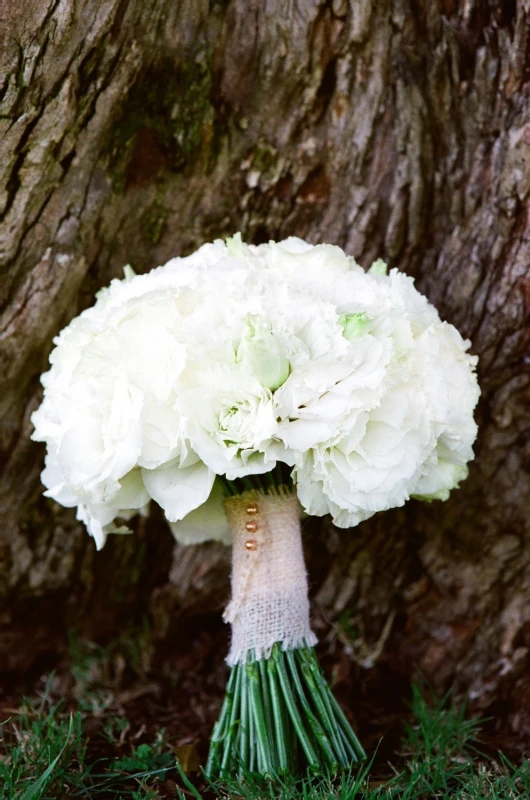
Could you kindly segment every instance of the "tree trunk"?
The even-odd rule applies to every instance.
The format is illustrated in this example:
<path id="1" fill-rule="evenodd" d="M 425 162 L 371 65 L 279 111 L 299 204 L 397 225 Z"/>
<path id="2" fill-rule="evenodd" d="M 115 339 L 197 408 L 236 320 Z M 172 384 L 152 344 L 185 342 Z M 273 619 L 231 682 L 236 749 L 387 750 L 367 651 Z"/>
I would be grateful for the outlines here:
<path id="1" fill-rule="evenodd" d="M 530 522 L 529 321 L 530 299 L 530 2 L 526 0 L 354 0 L 230 0 L 152 0 L 30 0 L 2 3 L 0 102 L 1 412 L 0 448 L 5 469 L 1 488 L 0 661 L 3 672 L 19 673 L 53 663 L 65 647 L 68 627 L 102 640 L 149 614 L 154 641 L 162 647 L 190 622 L 221 627 L 220 611 L 228 595 L 229 551 L 214 544 L 185 549 L 174 544 L 160 513 L 136 523 L 135 537 L 114 537 L 100 554 L 73 514 L 40 496 L 43 449 L 30 441 L 30 415 L 40 401 L 39 374 L 46 369 L 53 336 L 129 263 L 140 273 L 237 229 L 252 243 L 293 235 L 338 244 L 366 266 L 379 255 L 416 278 L 417 286 L 471 342 L 480 359 L 480 435 L 469 479 L 445 504 L 423 505 L 412 501 L 403 509 L 381 514 L 352 531 L 338 532 L 328 523 L 310 522 L 306 542 L 317 632 L 340 639 L 371 687 L 379 687 L 381 713 L 385 713 L 385 682 L 410 678 L 418 666 L 439 689 L 454 685 L 480 710 L 506 702 L 503 723 L 522 741 L 530 742 Z M 331 636 L 328 622 L 340 619 Z"/>

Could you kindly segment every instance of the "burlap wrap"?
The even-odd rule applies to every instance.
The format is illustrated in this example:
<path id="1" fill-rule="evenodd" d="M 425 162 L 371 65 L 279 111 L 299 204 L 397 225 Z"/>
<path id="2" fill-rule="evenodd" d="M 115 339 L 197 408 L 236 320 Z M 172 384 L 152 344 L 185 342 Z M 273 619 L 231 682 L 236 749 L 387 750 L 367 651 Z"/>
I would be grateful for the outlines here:
<path id="1" fill-rule="evenodd" d="M 309 625 L 309 605 L 307 593 L 307 578 L 303 555 L 300 528 L 300 507 L 296 495 L 279 490 L 272 494 L 264 494 L 257 491 L 251 491 L 225 500 L 225 509 L 233 536 L 232 597 L 223 617 L 232 625 L 232 640 L 227 662 L 231 665 L 244 661 L 250 655 L 257 659 L 268 657 L 274 643 L 279 642 L 284 650 L 314 644 L 317 640 Z"/>

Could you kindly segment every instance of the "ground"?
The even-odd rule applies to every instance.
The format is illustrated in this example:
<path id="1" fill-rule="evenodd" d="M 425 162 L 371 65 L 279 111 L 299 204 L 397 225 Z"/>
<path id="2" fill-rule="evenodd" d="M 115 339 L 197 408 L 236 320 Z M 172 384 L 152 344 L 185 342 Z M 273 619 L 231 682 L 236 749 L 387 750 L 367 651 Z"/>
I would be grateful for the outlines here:
<path id="1" fill-rule="evenodd" d="M 358 671 L 339 635 L 332 634 L 319 647 L 320 659 L 327 676 L 365 745 L 371 764 L 334 788 L 328 782 L 272 788 L 251 777 L 244 786 L 209 787 L 198 770 L 205 761 L 211 729 L 220 708 L 228 671 L 223 660 L 227 635 L 216 618 L 177 642 L 172 652 L 156 653 L 148 626 L 123 632 L 120 638 L 104 647 L 72 636 L 64 659 L 51 670 L 48 664 L 21 683 L 12 678 L 0 696 L 1 741 L 0 746 L 0 800 L 57 800 L 74 797 L 143 800 L 192 797 L 303 798 L 340 797 L 344 800 L 392 797 L 426 798 L 525 798 L 530 793 L 530 764 L 511 742 L 496 740 L 496 720 L 467 720 L 464 708 L 452 708 L 450 698 L 435 699 L 425 681 L 409 686 L 386 681 L 384 664 L 372 670 Z M 187 778 L 175 768 L 179 758 Z"/>

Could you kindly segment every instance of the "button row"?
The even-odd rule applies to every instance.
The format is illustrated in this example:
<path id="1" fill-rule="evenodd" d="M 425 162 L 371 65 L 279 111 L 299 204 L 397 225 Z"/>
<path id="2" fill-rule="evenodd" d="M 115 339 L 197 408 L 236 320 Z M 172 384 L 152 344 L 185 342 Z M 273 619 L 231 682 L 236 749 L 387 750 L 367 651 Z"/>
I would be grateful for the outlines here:
<path id="1" fill-rule="evenodd" d="M 259 529 L 258 522 L 254 519 L 249 519 L 245 525 L 247 532 L 254 533 Z M 251 517 L 255 515 L 259 512 L 259 506 L 255 503 L 249 503 L 246 507 L 246 513 Z M 254 539 L 248 539 L 245 543 L 245 548 L 249 551 L 253 551 L 257 549 L 257 541 Z"/>

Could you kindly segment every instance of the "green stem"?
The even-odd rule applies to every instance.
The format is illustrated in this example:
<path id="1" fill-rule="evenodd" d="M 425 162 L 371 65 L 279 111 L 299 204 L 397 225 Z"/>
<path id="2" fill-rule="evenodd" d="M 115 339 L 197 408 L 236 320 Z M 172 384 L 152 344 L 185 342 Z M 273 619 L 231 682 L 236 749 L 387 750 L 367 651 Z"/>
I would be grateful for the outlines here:
<path id="1" fill-rule="evenodd" d="M 263 703 L 260 688 L 260 673 L 258 665 L 255 660 L 254 662 L 246 666 L 249 690 L 249 697 L 252 713 L 258 753 L 259 771 L 265 774 L 273 774 L 273 766 L 271 762 L 271 752 L 268 738 L 268 734 Z"/>
<path id="2" fill-rule="evenodd" d="M 312 647 L 283 651 L 279 644 L 275 644 L 268 659 L 253 660 L 233 666 L 228 683 L 226 696 L 219 719 L 215 726 L 205 772 L 211 778 L 219 774 L 221 778 L 236 770 L 241 779 L 247 772 L 257 771 L 269 778 L 279 775 L 304 773 L 304 763 L 318 773 L 325 764 L 333 773 L 340 767 L 346 768 L 366 757 L 364 751 L 324 677 Z"/>
<path id="3" fill-rule="evenodd" d="M 223 742 L 224 751 L 221 766 L 221 774 L 225 771 L 229 765 L 231 757 L 233 756 L 235 743 L 238 731 L 238 717 L 241 699 L 241 686 L 242 670 L 239 668 L 233 668 L 236 673 L 234 688 L 234 697 L 229 718 L 228 729 Z"/>
<path id="4" fill-rule="evenodd" d="M 271 656 L 266 662 L 267 676 L 268 676 L 273 716 L 274 731 L 276 738 L 276 742 L 278 757 L 278 765 L 281 772 L 285 773 L 292 764 L 292 752 L 288 747 L 288 729 L 283 698 L 279 681 L 276 659 Z"/>
<path id="5" fill-rule="evenodd" d="M 260 659 L 257 663 L 259 671 L 259 680 L 263 696 L 263 704 L 264 708 L 268 747 L 270 752 L 270 757 L 273 770 L 277 769 L 278 765 L 278 755 L 276 751 L 276 742 L 273 734 L 274 730 L 274 716 L 273 712 L 270 688 L 267 673 L 265 659 Z"/>
<path id="6" fill-rule="evenodd" d="M 328 685 L 327 689 L 330 701 L 335 712 L 336 717 L 341 729 L 353 748 L 358 760 L 363 760 L 366 758 L 366 754 L 362 746 L 356 736 L 350 724 Z"/>
<path id="7" fill-rule="evenodd" d="M 234 701 L 234 697 L 238 694 L 235 690 L 236 678 L 236 670 L 232 669 L 227 686 L 226 694 L 221 713 L 213 731 L 209 753 L 206 768 L 206 774 L 211 774 L 217 765 L 220 750 L 226 735 L 226 728 Z"/>
<path id="8" fill-rule="evenodd" d="M 310 669 L 321 696 L 338 733 L 351 761 L 356 762 L 366 759 L 366 754 L 343 710 L 334 695 L 322 671 L 313 648 L 302 648 L 300 652 L 300 656 Z"/>
<path id="9" fill-rule="evenodd" d="M 347 742 L 356 760 L 362 760 L 366 758 L 366 754 L 359 742 L 350 724 L 327 682 L 324 677 L 313 648 L 301 648 L 299 651 L 300 657 L 311 671 L 319 688 L 321 694 L 330 710 L 331 715 L 335 720 L 335 724 L 342 735 L 343 740 Z"/>
<path id="10" fill-rule="evenodd" d="M 233 667 L 227 687 L 227 693 L 219 719 L 215 726 L 205 772 L 210 777 L 225 776 L 237 768 L 238 776 L 243 777 L 247 771 L 257 771 L 271 778 L 279 774 L 297 774 L 297 752 L 299 744 L 310 768 L 318 772 L 325 764 L 332 772 L 340 767 L 346 768 L 365 757 L 364 751 L 325 679 L 312 648 L 299 648 L 293 651 L 284 651 L 276 643 L 268 659 L 253 660 Z M 303 761 L 299 765 L 303 772 Z"/>
<path id="11" fill-rule="evenodd" d="M 322 726 L 311 708 L 304 691 L 302 683 L 300 679 L 293 650 L 289 650 L 285 652 L 287 662 L 289 666 L 295 689 L 299 699 L 301 708 L 310 726 L 314 736 L 330 769 L 336 771 L 338 767 L 338 763 L 328 738 Z"/>
<path id="12" fill-rule="evenodd" d="M 238 669 L 241 675 L 240 691 L 241 701 L 240 729 L 239 734 L 239 750 L 240 768 L 246 766 L 249 755 L 249 714 L 248 699 L 246 689 L 246 675 L 244 665 L 238 664 L 233 669 Z"/>
<path id="13" fill-rule="evenodd" d="M 250 772 L 256 771 L 257 765 L 256 740 L 255 739 L 254 723 L 252 709 L 250 705 L 250 697 L 248 693 L 248 680 L 244 688 L 247 694 L 247 702 L 249 703 L 248 724 L 249 759 L 248 760 L 248 764 Z"/>
<path id="14" fill-rule="evenodd" d="M 318 770 L 320 766 L 320 762 L 310 737 L 305 728 L 290 684 L 289 677 L 279 646 L 276 653 L 278 673 L 283 696 L 290 716 L 302 747 L 305 753 L 311 768 Z"/>
<path id="15" fill-rule="evenodd" d="M 243 487 L 244 485 L 245 490 L 251 491 L 255 489 L 256 487 L 255 483 L 252 481 L 247 477 L 243 477 L 239 480 L 241 480 Z"/>
<path id="16" fill-rule="evenodd" d="M 304 650 L 300 649 L 294 652 L 300 666 L 301 672 L 309 692 L 309 694 L 316 708 L 317 714 L 323 727 L 333 746 L 334 751 L 338 759 L 343 766 L 347 766 L 349 762 L 349 757 L 344 748 L 342 739 L 338 730 L 325 688 L 325 679 L 319 667 L 315 670 L 313 664 L 304 659 Z"/>

